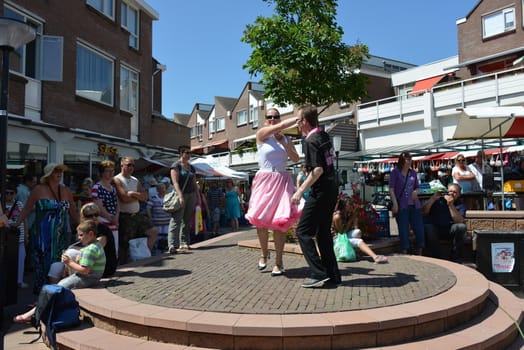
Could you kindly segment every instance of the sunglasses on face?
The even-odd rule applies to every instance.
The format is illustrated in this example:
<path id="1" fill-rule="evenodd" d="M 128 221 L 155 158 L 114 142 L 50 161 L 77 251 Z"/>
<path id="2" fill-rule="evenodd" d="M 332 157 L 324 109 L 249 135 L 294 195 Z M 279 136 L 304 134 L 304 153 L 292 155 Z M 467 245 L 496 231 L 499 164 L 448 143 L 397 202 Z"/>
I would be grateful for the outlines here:
<path id="1" fill-rule="evenodd" d="M 457 159 L 458 162 L 463 162 L 466 160 L 464 159 Z"/>
<path id="2" fill-rule="evenodd" d="M 124 167 L 133 167 L 136 165 L 131 163 L 129 164 L 123 164 Z"/>
<path id="3" fill-rule="evenodd" d="M 15 192 L 10 190 L 7 190 L 6 193 L 6 195 L 11 195 L 15 194 Z"/>
<path id="4" fill-rule="evenodd" d="M 99 216 L 99 214 L 98 213 L 95 213 L 91 214 L 85 214 L 84 217 L 87 218 L 98 218 Z"/>
<path id="5" fill-rule="evenodd" d="M 276 120 L 280 119 L 280 115 L 266 115 L 265 119 L 266 118 L 268 120 Z"/>

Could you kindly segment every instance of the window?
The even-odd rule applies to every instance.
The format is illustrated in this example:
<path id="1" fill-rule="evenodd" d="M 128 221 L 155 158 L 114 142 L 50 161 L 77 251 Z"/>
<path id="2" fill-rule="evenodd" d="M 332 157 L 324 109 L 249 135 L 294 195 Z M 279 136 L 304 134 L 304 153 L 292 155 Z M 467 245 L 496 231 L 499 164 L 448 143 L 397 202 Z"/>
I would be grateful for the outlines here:
<path id="1" fill-rule="evenodd" d="M 114 1 L 112 0 L 86 0 L 87 4 L 108 17 L 112 19 L 114 19 Z"/>
<path id="2" fill-rule="evenodd" d="M 127 4 L 123 2 L 121 8 L 121 26 L 126 29 L 129 33 L 129 46 L 133 48 L 138 49 L 139 45 L 139 32 L 138 34 L 139 12 Z"/>
<path id="3" fill-rule="evenodd" d="M 42 40 L 42 34 L 43 28 L 42 24 L 27 16 L 8 7 L 5 7 L 4 12 L 5 17 L 18 20 L 27 24 L 35 28 L 36 32 L 36 38 L 31 42 L 13 51 L 10 56 L 9 66 L 10 70 L 14 71 L 26 76 L 36 79 L 40 79 L 40 68 L 39 64 L 41 61 L 41 57 L 40 53 Z"/>
<path id="4" fill-rule="evenodd" d="M 248 111 L 245 110 L 237 112 L 237 126 L 238 126 L 242 125 L 247 124 L 247 112 Z"/>
<path id="5" fill-rule="evenodd" d="M 191 139 L 195 138 L 195 127 L 191 127 L 190 130 L 190 137 Z"/>
<path id="6" fill-rule="evenodd" d="M 91 100 L 113 106 L 114 87 L 113 83 L 114 61 L 108 57 L 93 49 L 78 43 L 77 47 L 76 68 L 76 93 L 77 95 Z"/>
<path id="7" fill-rule="evenodd" d="M 215 121 L 214 119 L 210 119 L 209 122 L 209 134 L 208 138 L 211 139 L 213 138 L 213 135 L 215 131 Z"/>
<path id="8" fill-rule="evenodd" d="M 138 102 L 139 86 L 138 73 L 135 71 L 123 65 L 120 70 L 120 109 L 130 112 L 134 114 L 138 112 Z"/>
<path id="9" fill-rule="evenodd" d="M 216 124 L 216 131 L 220 131 L 225 130 L 225 118 L 223 117 L 219 117 L 221 118 L 216 118 L 215 122 Z"/>
<path id="10" fill-rule="evenodd" d="M 483 27 L 483 38 L 485 38 L 500 34 L 505 32 L 510 31 L 515 29 L 515 8 L 506 8 L 508 9 L 501 10 L 485 16 L 484 15 L 482 19 Z"/>
<path id="11" fill-rule="evenodd" d="M 258 112 L 259 110 L 257 106 L 251 105 L 250 104 L 249 120 L 250 124 L 251 122 L 253 127 L 254 128 L 258 127 L 259 114 Z"/>
<path id="12" fill-rule="evenodd" d="M 202 141 L 203 127 L 203 125 L 201 124 L 197 124 L 196 129 L 197 127 L 197 132 L 198 138 L 201 142 Z"/>

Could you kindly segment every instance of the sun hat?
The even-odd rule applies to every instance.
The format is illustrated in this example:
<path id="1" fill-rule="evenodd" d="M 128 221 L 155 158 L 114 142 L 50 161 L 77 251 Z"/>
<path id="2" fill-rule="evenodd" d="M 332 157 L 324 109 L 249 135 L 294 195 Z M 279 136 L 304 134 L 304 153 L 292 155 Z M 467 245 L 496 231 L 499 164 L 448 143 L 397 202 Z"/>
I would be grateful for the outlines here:
<path id="1" fill-rule="evenodd" d="M 171 183 L 170 179 L 167 177 L 163 177 L 160 182 L 162 183 L 169 184 Z"/>
<path id="2" fill-rule="evenodd" d="M 44 175 L 40 178 L 40 182 L 43 184 L 47 182 L 47 178 L 52 174 L 55 169 L 58 169 L 63 171 L 67 171 L 67 166 L 63 164 L 52 163 L 48 163 L 44 168 Z"/>

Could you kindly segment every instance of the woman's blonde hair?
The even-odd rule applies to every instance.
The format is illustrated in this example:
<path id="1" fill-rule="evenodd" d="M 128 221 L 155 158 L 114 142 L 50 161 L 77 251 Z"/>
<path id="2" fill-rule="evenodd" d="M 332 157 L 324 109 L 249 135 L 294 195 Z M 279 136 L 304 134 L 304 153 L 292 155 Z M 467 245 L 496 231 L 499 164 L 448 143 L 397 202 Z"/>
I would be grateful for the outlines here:
<path id="1" fill-rule="evenodd" d="M 99 213 L 100 213 L 100 209 L 95 203 L 91 202 L 86 204 L 85 204 L 81 207 L 80 212 L 82 218 L 85 218 L 86 215 L 91 214 L 94 212 Z"/>

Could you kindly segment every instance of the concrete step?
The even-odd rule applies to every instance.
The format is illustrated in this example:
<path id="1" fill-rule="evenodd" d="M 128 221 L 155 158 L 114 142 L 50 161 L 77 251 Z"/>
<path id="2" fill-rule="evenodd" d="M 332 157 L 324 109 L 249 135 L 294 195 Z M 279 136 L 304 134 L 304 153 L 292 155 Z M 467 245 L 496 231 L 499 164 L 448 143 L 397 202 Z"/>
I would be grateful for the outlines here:
<path id="1" fill-rule="evenodd" d="M 490 283 L 490 292 L 482 312 L 470 320 L 449 330 L 433 336 L 393 345 L 383 345 L 379 347 L 369 349 L 399 350 L 464 349 L 504 349 L 514 343 L 518 333 L 517 325 L 523 321 L 523 315 L 524 303 L 510 292 L 497 284 Z M 85 325 L 81 328 L 57 334 L 57 340 L 60 350 L 67 349 L 84 349 L 88 348 L 93 350 L 136 349 L 160 350 L 169 349 L 179 350 L 186 349 L 211 349 L 215 347 L 196 347 L 192 344 L 186 345 L 164 343 L 148 340 L 143 337 L 119 334 Z M 350 338 L 342 337 L 334 337 L 329 349 L 341 349 L 362 348 L 362 342 L 356 339 L 367 337 L 356 329 Z M 289 343 L 285 346 L 286 340 L 282 339 L 282 348 L 319 349 L 316 345 L 312 347 L 307 345 L 308 336 L 305 341 L 292 337 Z M 256 348 L 253 344 L 268 344 L 268 338 L 264 336 L 264 332 L 260 332 L 259 337 L 253 337 L 251 345 L 233 344 L 232 349 L 249 349 Z M 406 329 L 397 328 L 397 332 L 405 332 Z M 384 335 L 388 333 L 387 329 L 383 329 Z M 275 348 L 274 344 L 269 348 Z M 291 343 L 292 338 L 296 340 Z M 166 328 L 165 332 L 170 332 Z M 395 341 L 390 337 L 390 341 Z"/>
<path id="2" fill-rule="evenodd" d="M 147 341 L 205 348 L 236 349 L 270 348 L 275 349 L 342 349 L 387 346 L 401 346 L 396 344 L 416 344 L 440 339 L 453 341 L 453 332 L 460 330 L 464 340 L 455 344 L 508 344 L 515 340 L 516 327 L 512 320 L 522 321 L 523 302 L 505 289 L 487 280 L 474 269 L 444 261 L 437 261 L 455 274 L 458 280 L 452 288 L 438 295 L 419 301 L 379 308 L 320 314 L 287 314 L 279 315 L 222 313 L 166 308 L 160 306 L 143 304 L 117 296 L 104 289 L 82 289 L 75 292 L 86 320 L 90 320 L 95 327 L 110 334 L 123 335 Z M 411 257 L 415 260 L 428 260 L 423 257 Z M 495 302 L 504 308 L 493 308 Z M 69 347 L 76 350 L 81 347 Z"/>
<path id="3" fill-rule="evenodd" d="M 58 350 L 78 350 L 82 349 L 97 350 L 114 350 L 118 349 L 135 350 L 206 350 L 211 348 L 204 348 L 156 342 L 138 338 L 116 334 L 95 327 L 85 326 L 68 332 L 57 333 Z"/>

